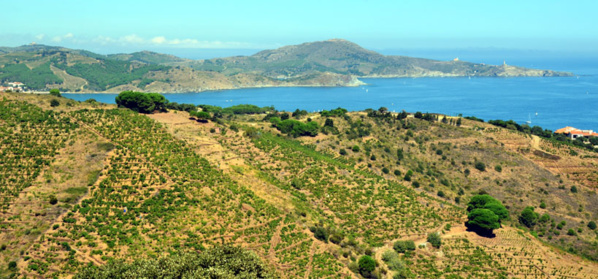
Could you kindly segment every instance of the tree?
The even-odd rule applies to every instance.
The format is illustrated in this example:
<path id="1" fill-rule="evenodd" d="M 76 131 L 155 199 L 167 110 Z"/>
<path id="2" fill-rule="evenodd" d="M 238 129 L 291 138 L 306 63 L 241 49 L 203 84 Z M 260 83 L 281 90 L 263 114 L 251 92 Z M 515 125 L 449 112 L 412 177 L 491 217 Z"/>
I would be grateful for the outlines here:
<path id="1" fill-rule="evenodd" d="M 166 107 L 168 102 L 163 95 L 156 93 L 145 93 L 129 91 L 123 91 L 117 96 L 115 100 L 118 107 L 124 107 L 140 113 L 150 113 L 156 110 L 161 111 L 166 111 Z"/>
<path id="2" fill-rule="evenodd" d="M 442 242 L 440 235 L 438 232 L 432 232 L 434 233 L 429 233 L 427 237 L 427 240 L 433 247 L 438 248 L 441 246 Z"/>
<path id="3" fill-rule="evenodd" d="M 539 218 L 539 214 L 535 212 L 534 211 L 534 207 L 528 206 L 521 213 L 519 217 L 519 222 L 529 228 L 532 228 L 537 222 Z"/>
<path id="4" fill-rule="evenodd" d="M 191 111 L 190 114 L 190 116 L 195 118 L 199 121 L 202 122 L 206 122 L 211 118 L 210 113 L 203 111 Z"/>
<path id="5" fill-rule="evenodd" d="M 414 118 L 420 119 L 423 118 L 423 114 L 421 112 L 417 111 L 414 115 Z"/>
<path id="6" fill-rule="evenodd" d="M 359 259 L 358 264 L 360 274 L 365 277 L 369 277 L 371 273 L 375 270 L 376 264 L 373 258 L 369 257 L 371 256 L 364 255 Z"/>
<path id="7" fill-rule="evenodd" d="M 60 93 L 59 89 L 51 89 L 49 93 L 51 95 L 57 97 L 61 97 L 61 93 Z"/>
<path id="8" fill-rule="evenodd" d="M 468 217 L 469 221 L 466 223 L 470 226 L 473 226 L 483 231 L 490 232 L 495 229 L 500 228 L 499 217 L 495 214 L 491 210 L 483 208 L 477 208 L 468 213 Z"/>
<path id="9" fill-rule="evenodd" d="M 466 224 L 469 228 L 483 235 L 488 235 L 492 233 L 492 230 L 500 228 L 500 224 L 502 220 L 506 220 L 509 216 L 509 212 L 500 201 L 489 195 L 485 194 L 473 196 L 467 205 L 468 216 L 468 220 Z"/>

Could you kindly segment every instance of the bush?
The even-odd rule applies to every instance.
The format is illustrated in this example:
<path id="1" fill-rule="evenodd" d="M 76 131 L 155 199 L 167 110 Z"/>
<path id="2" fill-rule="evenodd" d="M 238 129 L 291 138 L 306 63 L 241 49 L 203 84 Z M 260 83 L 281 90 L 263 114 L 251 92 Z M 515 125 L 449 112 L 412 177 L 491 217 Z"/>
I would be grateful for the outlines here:
<path id="1" fill-rule="evenodd" d="M 50 106 L 52 107 L 56 107 L 60 105 L 60 102 L 58 100 L 54 99 L 53 98 L 50 102 Z"/>
<path id="2" fill-rule="evenodd" d="M 404 241 L 397 241 L 393 244 L 393 248 L 396 252 L 400 253 L 404 253 L 407 251 L 413 251 L 416 249 L 415 244 L 412 240 L 408 240 Z"/>
<path id="3" fill-rule="evenodd" d="M 384 174 L 388 174 L 390 172 L 388 168 L 384 167 L 382 170 L 382 171 Z"/>
<path id="4" fill-rule="evenodd" d="M 590 221 L 589 223 L 588 221 L 587 227 L 592 230 L 595 230 L 597 227 L 596 223 L 594 221 Z"/>
<path id="5" fill-rule="evenodd" d="M 437 196 L 443 198 L 445 197 L 445 193 L 444 192 L 440 190 L 440 191 L 437 192 Z"/>
<path id="6" fill-rule="evenodd" d="M 54 195 L 50 195 L 49 198 L 49 202 L 52 206 L 53 205 L 57 204 L 58 200 L 56 196 Z"/>
<path id="7" fill-rule="evenodd" d="M 325 242 L 328 242 L 329 234 L 328 230 L 327 230 L 323 227 L 317 226 L 314 231 L 314 236 L 315 238 Z"/>
<path id="8" fill-rule="evenodd" d="M 8 264 L 8 269 L 11 270 L 15 270 L 17 267 L 17 263 L 14 261 L 10 261 Z"/>
<path id="9" fill-rule="evenodd" d="M 578 190 L 576 186 L 572 186 L 570 190 L 572 193 L 577 193 L 578 191 Z"/>
<path id="10" fill-rule="evenodd" d="M 347 155 L 347 151 L 346 150 L 341 148 L 339 151 L 339 154 L 344 156 Z"/>
<path id="11" fill-rule="evenodd" d="M 474 167 L 480 171 L 485 171 L 486 167 L 484 163 L 482 162 L 478 162 L 480 161 L 476 162 L 474 166 L 476 166 Z"/>
<path id="12" fill-rule="evenodd" d="M 427 240 L 433 247 L 438 248 L 441 246 L 442 242 L 440 235 L 436 232 L 432 233 L 429 233 L 427 239 Z"/>
<path id="13" fill-rule="evenodd" d="M 369 256 L 365 255 L 359 259 L 358 264 L 360 274 L 365 277 L 369 277 L 371 273 L 375 270 L 376 264 L 374 259 Z"/>
<path id="14" fill-rule="evenodd" d="M 502 172 L 502 167 L 500 165 L 496 165 L 495 167 L 495 171 L 500 172 Z"/>
<path id="15" fill-rule="evenodd" d="M 360 147 L 358 145 L 354 145 L 352 148 L 352 151 L 355 152 L 359 152 L 360 151 Z"/>
<path id="16" fill-rule="evenodd" d="M 571 228 L 570 228 L 567 233 L 567 235 L 571 236 L 575 236 L 576 234 L 576 232 Z"/>
<path id="17" fill-rule="evenodd" d="M 530 206 L 527 206 L 521 213 L 519 217 L 519 222 L 529 228 L 532 228 L 537 222 L 539 218 L 539 214 L 535 212 L 534 213 L 534 208 Z"/>
<path id="18" fill-rule="evenodd" d="M 388 250 L 382 254 L 382 259 L 387 265 L 390 270 L 400 270 L 404 268 L 404 266 L 403 262 L 399 259 L 399 255 L 395 251 L 391 250 Z"/>

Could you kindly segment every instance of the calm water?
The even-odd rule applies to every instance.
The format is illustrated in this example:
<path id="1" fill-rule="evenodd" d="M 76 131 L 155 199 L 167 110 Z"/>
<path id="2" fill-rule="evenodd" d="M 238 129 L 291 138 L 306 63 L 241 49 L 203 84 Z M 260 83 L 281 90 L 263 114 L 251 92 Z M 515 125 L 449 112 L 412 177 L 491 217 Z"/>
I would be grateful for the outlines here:
<path id="1" fill-rule="evenodd" d="M 426 112 L 433 112 L 453 115 L 462 114 L 466 116 L 472 115 L 486 120 L 493 119 L 514 120 L 522 124 L 531 119 L 532 124 L 553 130 L 566 126 L 598 130 L 598 59 L 556 59 L 548 60 L 544 59 L 530 60 L 522 59 L 508 64 L 575 72 L 578 77 L 556 78 L 439 78 L 363 79 L 368 85 L 354 88 L 274 88 L 227 90 L 196 93 L 164 94 L 171 102 L 215 105 L 225 107 L 240 104 L 254 104 L 260 106 L 274 105 L 279 110 L 293 111 L 297 108 L 312 111 L 341 107 L 351 110 L 360 110 L 385 106 L 391 111 Z M 115 94 L 63 94 L 66 97 L 81 101 L 91 98 L 108 103 L 114 103 Z"/>

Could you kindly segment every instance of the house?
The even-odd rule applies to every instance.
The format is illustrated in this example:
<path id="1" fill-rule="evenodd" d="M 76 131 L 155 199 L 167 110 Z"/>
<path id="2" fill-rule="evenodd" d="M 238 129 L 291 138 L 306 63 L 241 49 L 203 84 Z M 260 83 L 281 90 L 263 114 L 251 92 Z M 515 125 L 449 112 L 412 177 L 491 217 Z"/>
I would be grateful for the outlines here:
<path id="1" fill-rule="evenodd" d="M 12 87 L 8 87 L 0 86 L 0 92 L 14 91 L 14 88 Z"/>
<path id="2" fill-rule="evenodd" d="M 598 133 L 596 133 L 592 130 L 582 130 L 572 127 L 569 126 L 559 129 L 554 132 L 556 134 L 563 134 L 572 139 L 576 139 L 582 137 L 598 137 Z"/>
<path id="3" fill-rule="evenodd" d="M 17 87 L 20 88 L 24 86 L 24 84 L 20 82 L 8 82 L 8 85 L 13 87 Z"/>

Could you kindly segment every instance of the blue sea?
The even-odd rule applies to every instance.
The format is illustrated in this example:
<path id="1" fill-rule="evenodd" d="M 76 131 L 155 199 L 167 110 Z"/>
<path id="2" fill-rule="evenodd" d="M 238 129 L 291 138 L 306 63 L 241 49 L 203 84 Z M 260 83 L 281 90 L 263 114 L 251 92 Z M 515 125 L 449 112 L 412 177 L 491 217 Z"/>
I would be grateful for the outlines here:
<path id="1" fill-rule="evenodd" d="M 527 78 L 407 78 L 385 79 L 362 79 L 367 85 L 358 87 L 314 88 L 307 87 L 244 89 L 214 91 L 194 93 L 164 94 L 170 102 L 215 105 L 225 107 L 241 104 L 252 104 L 260 106 L 274 106 L 279 110 L 293 111 L 298 108 L 313 111 L 342 107 L 351 110 L 363 110 L 369 108 L 387 107 L 390 111 L 429 112 L 451 115 L 475 116 L 487 120 L 495 119 L 512 120 L 523 124 L 530 120 L 532 126 L 536 125 L 553 130 L 567 126 L 572 126 L 577 128 L 598 130 L 598 58 L 570 57 L 565 58 L 553 57 L 510 57 L 508 64 L 533 68 L 574 72 L 575 77 Z M 66 97 L 81 101 L 91 98 L 107 103 L 114 103 L 115 94 L 63 94 Z M 492 64 L 501 64 L 502 60 L 495 58 L 491 61 L 473 57 L 470 61 Z"/>

